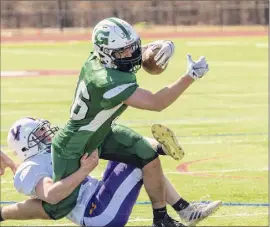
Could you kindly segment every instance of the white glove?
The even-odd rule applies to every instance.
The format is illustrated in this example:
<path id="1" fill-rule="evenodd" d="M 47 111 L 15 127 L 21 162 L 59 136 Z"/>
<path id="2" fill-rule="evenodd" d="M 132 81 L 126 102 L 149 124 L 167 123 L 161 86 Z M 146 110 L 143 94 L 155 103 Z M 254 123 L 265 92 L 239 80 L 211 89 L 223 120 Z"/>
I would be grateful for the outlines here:
<path id="1" fill-rule="evenodd" d="M 206 61 L 206 58 L 202 56 L 198 61 L 194 62 L 190 54 L 187 54 L 187 70 L 186 74 L 193 78 L 195 80 L 202 77 L 209 71 L 209 67 Z"/>
<path id="2" fill-rule="evenodd" d="M 150 46 L 152 50 L 155 50 L 157 48 L 161 48 L 157 54 L 156 55 L 154 59 L 155 60 L 157 65 L 162 68 L 164 69 L 168 63 L 171 57 L 173 56 L 174 52 L 174 44 L 172 41 L 166 40 L 160 40 L 151 43 L 147 45 Z"/>

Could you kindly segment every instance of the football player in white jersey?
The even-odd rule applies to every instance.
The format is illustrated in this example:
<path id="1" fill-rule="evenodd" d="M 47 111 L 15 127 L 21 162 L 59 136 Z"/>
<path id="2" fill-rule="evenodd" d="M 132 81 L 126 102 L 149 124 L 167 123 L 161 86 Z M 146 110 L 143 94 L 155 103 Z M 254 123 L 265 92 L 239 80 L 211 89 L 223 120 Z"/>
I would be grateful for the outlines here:
<path id="1" fill-rule="evenodd" d="M 39 199 L 31 199 L 24 202 L 3 207 L 1 210 L 0 220 L 21 220 L 32 219 L 37 212 L 45 219 L 49 219 L 41 204 L 41 200 L 54 204 L 65 198 L 81 183 L 79 195 L 75 208 L 68 214 L 67 218 L 76 224 L 87 226 L 123 226 L 128 222 L 132 209 L 135 204 L 142 186 L 142 171 L 132 165 L 111 161 L 109 161 L 101 181 L 87 175 L 98 165 L 98 156 L 97 152 L 92 153 L 89 157 L 85 156 L 81 157 L 81 167 L 76 172 L 64 179 L 55 183 L 52 180 L 52 167 L 50 149 L 51 140 L 58 128 L 56 127 L 51 128 L 49 121 L 31 118 L 24 118 L 15 122 L 9 131 L 8 138 L 8 145 L 17 155 L 23 162 L 17 169 L 14 179 L 14 185 L 17 191 L 27 196 L 35 197 Z M 167 195 L 166 200 L 175 210 L 182 220 L 186 221 L 190 225 L 194 225 L 211 214 L 221 205 L 221 201 L 216 201 L 209 204 L 191 204 L 186 201 L 179 195 L 165 176 Z M 13 166 L 16 164 L 9 165 L 12 161 L 6 157 L 5 166 Z M 151 144 L 156 145 L 157 143 L 151 139 Z M 1 156 L 4 155 L 1 151 Z"/>

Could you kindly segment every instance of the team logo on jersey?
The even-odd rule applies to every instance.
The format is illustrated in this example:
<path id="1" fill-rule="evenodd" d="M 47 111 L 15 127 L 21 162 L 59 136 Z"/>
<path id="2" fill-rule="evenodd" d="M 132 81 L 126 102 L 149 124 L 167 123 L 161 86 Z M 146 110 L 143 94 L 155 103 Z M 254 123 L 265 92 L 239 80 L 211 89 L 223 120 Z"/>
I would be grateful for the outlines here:
<path id="1" fill-rule="evenodd" d="M 20 139 L 20 130 L 22 126 L 20 125 L 18 125 L 15 130 L 14 127 L 11 131 L 12 135 L 13 135 L 15 140 L 19 141 Z"/>
<path id="2" fill-rule="evenodd" d="M 89 209 L 89 213 L 91 216 L 93 212 L 96 208 L 96 204 L 92 203 L 92 206 L 90 210 Z"/>

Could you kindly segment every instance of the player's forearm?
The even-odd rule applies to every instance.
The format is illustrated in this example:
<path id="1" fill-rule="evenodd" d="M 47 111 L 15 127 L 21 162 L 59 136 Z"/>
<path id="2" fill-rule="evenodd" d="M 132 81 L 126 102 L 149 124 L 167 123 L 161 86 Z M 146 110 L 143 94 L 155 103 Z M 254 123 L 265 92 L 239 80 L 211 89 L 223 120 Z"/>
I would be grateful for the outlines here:
<path id="1" fill-rule="evenodd" d="M 195 80 L 190 77 L 191 76 L 185 75 L 184 76 L 180 78 L 175 82 L 168 86 L 162 89 L 156 93 L 154 94 L 157 105 L 158 105 L 157 108 L 159 111 L 163 110 L 169 106 L 186 90 L 194 81 Z"/>
<path id="2" fill-rule="evenodd" d="M 86 171 L 80 168 L 79 170 L 67 177 L 55 183 L 49 188 L 47 196 L 48 200 L 47 202 L 51 203 L 52 204 L 56 204 L 70 195 L 83 180 L 88 176 L 89 172 Z"/>
<path id="3" fill-rule="evenodd" d="M 42 206 L 42 201 L 37 199 L 30 199 L 25 201 L 18 203 L 2 207 L 1 214 L 3 219 L 6 220 L 20 220 L 39 219 L 50 219 L 44 210 Z"/>

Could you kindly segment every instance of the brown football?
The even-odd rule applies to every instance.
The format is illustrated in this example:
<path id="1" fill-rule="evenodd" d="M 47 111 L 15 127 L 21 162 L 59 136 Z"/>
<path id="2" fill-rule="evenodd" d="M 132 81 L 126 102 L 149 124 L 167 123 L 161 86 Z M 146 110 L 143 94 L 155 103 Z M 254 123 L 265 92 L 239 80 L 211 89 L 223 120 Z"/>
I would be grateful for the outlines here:
<path id="1" fill-rule="evenodd" d="M 156 61 L 154 59 L 155 55 L 157 54 L 160 49 L 161 48 L 157 48 L 152 51 L 152 49 L 151 48 L 147 48 L 144 52 L 142 56 L 142 66 L 144 70 L 150 74 L 155 75 L 161 74 L 166 68 L 167 66 L 163 69 L 160 67 L 156 65 Z"/>

